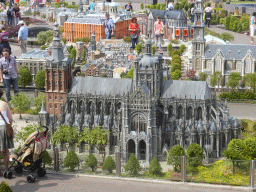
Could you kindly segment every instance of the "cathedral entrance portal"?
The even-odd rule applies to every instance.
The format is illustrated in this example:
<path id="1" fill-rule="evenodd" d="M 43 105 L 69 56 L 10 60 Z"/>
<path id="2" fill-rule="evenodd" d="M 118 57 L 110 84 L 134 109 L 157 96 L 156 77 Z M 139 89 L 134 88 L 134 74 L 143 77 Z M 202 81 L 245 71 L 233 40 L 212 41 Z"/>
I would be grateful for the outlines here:
<path id="1" fill-rule="evenodd" d="M 139 143 L 139 159 L 142 160 L 146 160 L 146 144 L 144 140 L 141 140 Z"/>
<path id="2" fill-rule="evenodd" d="M 128 160 L 131 154 L 135 154 L 135 144 L 134 140 L 130 139 L 128 142 Z"/>

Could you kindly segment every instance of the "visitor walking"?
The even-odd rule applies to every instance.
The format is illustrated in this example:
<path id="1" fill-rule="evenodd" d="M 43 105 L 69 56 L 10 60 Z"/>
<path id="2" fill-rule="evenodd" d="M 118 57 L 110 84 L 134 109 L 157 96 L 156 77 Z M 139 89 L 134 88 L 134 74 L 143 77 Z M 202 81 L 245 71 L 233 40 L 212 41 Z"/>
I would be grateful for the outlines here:
<path id="1" fill-rule="evenodd" d="M 172 11 L 174 8 L 173 3 L 170 1 L 168 4 L 168 9 L 166 10 Z"/>
<path id="2" fill-rule="evenodd" d="M 251 44 L 255 45 L 254 38 L 255 29 L 255 25 L 256 21 L 255 23 L 256 17 L 256 12 L 254 12 L 251 17 L 250 20 L 250 30 Z"/>
<path id="3" fill-rule="evenodd" d="M 157 47 L 159 43 L 159 52 L 162 52 L 161 47 L 162 41 L 162 37 L 164 33 L 164 26 L 162 22 L 161 23 L 161 19 L 160 16 L 157 16 L 156 18 L 157 20 L 154 25 L 155 41 L 155 47 Z"/>
<path id="4" fill-rule="evenodd" d="M 208 26 L 209 28 L 211 18 L 211 14 L 213 10 L 211 7 L 211 5 L 209 2 L 208 4 L 204 11 L 205 11 L 205 26 L 209 25 Z"/>
<path id="5" fill-rule="evenodd" d="M 19 21 L 18 26 L 19 24 L 20 28 L 18 32 L 18 46 L 20 46 L 22 54 L 23 53 L 27 53 L 27 44 L 28 30 L 26 26 L 24 26 L 24 22 L 23 21 Z"/>
<path id="6" fill-rule="evenodd" d="M 2 33 L 1 31 L 0 36 L 0 54 L 2 57 L 2 52 L 4 48 L 10 49 L 9 50 L 11 55 L 11 48 L 9 44 L 9 32 L 7 31 L 5 31 L 5 26 L 1 26 Z"/>
<path id="7" fill-rule="evenodd" d="M 131 0 L 129 3 L 124 6 L 125 10 L 128 11 L 133 11 L 133 8 Z"/>
<path id="8" fill-rule="evenodd" d="M 90 5 L 90 10 L 96 11 L 95 10 L 95 0 L 93 0 L 91 4 Z"/>
<path id="9" fill-rule="evenodd" d="M 194 3 L 192 3 L 191 6 L 188 11 L 188 14 L 190 18 L 191 23 L 194 23 L 194 12 L 195 8 L 194 7 Z"/>
<path id="10" fill-rule="evenodd" d="M 114 22 L 112 18 L 111 19 L 109 13 L 106 13 L 106 19 L 103 24 L 103 26 L 105 29 L 106 39 L 111 39 L 111 34 L 112 36 L 114 35 L 113 30 L 114 26 Z"/>
<path id="11" fill-rule="evenodd" d="M 20 17 L 20 8 L 19 7 L 15 2 L 14 6 L 14 10 L 13 8 L 14 12 L 14 24 L 17 25 L 19 21 Z"/>
<path id="12" fill-rule="evenodd" d="M 13 13 L 13 8 L 10 4 L 7 11 L 7 25 L 10 25 L 11 27 L 12 23 Z"/>
<path id="13" fill-rule="evenodd" d="M 0 100 L 0 112 L 1 113 L 0 118 L 0 151 L 4 152 L 3 153 L 3 157 L 5 166 L 5 171 L 9 170 L 8 169 L 9 163 L 9 149 L 14 148 L 14 145 L 13 138 L 8 136 L 6 128 L 6 122 L 10 124 L 12 124 L 13 120 L 11 112 L 9 107 L 7 103 L 3 101 Z M 3 95 L 3 90 L 0 89 L 0 99 Z M 1 172 L 0 174 L 1 176 Z"/>
<path id="14" fill-rule="evenodd" d="M 11 83 L 13 85 L 15 96 L 18 92 L 19 94 L 18 81 L 17 76 L 19 73 L 18 74 L 18 69 L 16 61 L 14 57 L 9 55 L 9 50 L 5 48 L 4 50 L 3 48 L 3 56 L 0 60 L 0 80 L 1 84 L 4 80 L 4 84 L 6 93 L 7 104 L 11 99 L 10 92 Z"/>
<path id="15" fill-rule="evenodd" d="M 135 48 L 135 44 L 137 45 L 139 41 L 139 24 L 137 22 L 137 18 L 135 17 L 133 17 L 131 23 L 129 25 L 129 30 L 131 33 L 130 37 L 131 35 L 132 46 L 133 51 Z"/>

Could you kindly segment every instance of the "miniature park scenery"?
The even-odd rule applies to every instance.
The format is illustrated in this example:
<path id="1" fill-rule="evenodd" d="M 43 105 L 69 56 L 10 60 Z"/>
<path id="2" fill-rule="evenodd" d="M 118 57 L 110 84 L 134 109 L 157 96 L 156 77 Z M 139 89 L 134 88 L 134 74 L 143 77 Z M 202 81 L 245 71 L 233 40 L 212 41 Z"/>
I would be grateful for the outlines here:
<path id="1" fill-rule="evenodd" d="M 97 2 L 93 10 L 89 10 L 89 1 L 71 2 L 40 2 L 34 10 L 28 2 L 20 2 L 21 17 L 28 28 L 28 43 L 38 48 L 16 56 L 20 77 L 18 81 L 21 92 L 9 101 L 12 113 L 18 115 L 14 130 L 15 149 L 10 151 L 16 154 L 29 136 L 38 129 L 43 132 L 45 125 L 49 128 L 49 145 L 42 155 L 42 169 L 48 172 L 56 171 L 73 173 L 161 179 L 166 180 L 249 186 L 249 178 L 256 173 L 249 168 L 256 158 L 256 121 L 232 117 L 229 113 L 228 102 L 252 105 L 256 104 L 256 84 L 255 45 L 241 44 L 231 44 L 237 34 L 246 36 L 250 29 L 250 17 L 256 10 L 253 6 L 243 6 L 242 2 L 221 2 L 212 3 L 199 0 L 191 1 L 176 1 L 172 9 L 167 11 L 165 1 L 154 4 L 137 3 L 137 7 L 127 12 L 119 3 Z M 129 26 L 133 17 L 137 17 L 140 30 L 138 44 L 132 50 Z M 155 39 L 154 27 L 157 15 L 161 18 L 163 25 L 161 41 L 162 48 L 154 43 Z M 113 34 L 110 39 L 106 39 L 105 28 L 105 15 L 107 11 L 114 22 Z M 204 8 L 209 5 L 213 10 L 209 28 L 204 25 Z M 18 26 L 8 26 L 11 41 L 16 42 Z M 0 186 L 0 190 L 11 191 L 3 180 Z M 0 16 L 4 24 L 7 10 L 1 9 Z M 17 165 L 14 171 L 22 173 L 22 169 Z M 216 33 L 216 26 L 226 32 Z M 34 182 L 35 178 L 31 176 L 28 182 Z"/>

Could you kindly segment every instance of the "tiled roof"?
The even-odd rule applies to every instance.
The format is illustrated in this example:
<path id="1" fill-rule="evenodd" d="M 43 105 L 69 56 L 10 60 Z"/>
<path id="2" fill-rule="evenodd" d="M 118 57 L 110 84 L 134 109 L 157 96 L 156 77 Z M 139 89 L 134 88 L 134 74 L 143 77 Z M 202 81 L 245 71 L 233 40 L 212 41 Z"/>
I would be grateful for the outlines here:
<path id="1" fill-rule="evenodd" d="M 21 59 L 47 59 L 45 58 L 49 57 L 48 51 L 44 50 L 36 49 L 34 50 L 23 54 L 19 57 L 17 58 Z"/>

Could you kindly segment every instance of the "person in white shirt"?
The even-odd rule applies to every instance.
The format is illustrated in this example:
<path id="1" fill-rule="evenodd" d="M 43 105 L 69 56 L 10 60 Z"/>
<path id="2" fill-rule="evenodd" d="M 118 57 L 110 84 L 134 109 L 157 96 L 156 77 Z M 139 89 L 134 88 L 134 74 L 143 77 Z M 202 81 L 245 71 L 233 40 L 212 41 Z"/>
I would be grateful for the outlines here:
<path id="1" fill-rule="evenodd" d="M 213 10 L 211 7 L 211 5 L 209 2 L 208 4 L 204 11 L 205 11 L 205 27 L 207 24 L 209 28 L 211 18 L 211 14 Z"/>
<path id="2" fill-rule="evenodd" d="M 168 10 L 173 10 L 174 8 L 173 4 L 174 3 L 170 2 L 168 4 Z"/>

